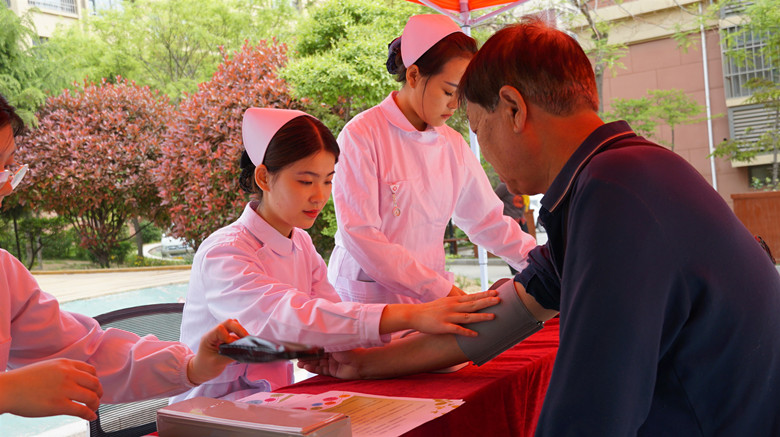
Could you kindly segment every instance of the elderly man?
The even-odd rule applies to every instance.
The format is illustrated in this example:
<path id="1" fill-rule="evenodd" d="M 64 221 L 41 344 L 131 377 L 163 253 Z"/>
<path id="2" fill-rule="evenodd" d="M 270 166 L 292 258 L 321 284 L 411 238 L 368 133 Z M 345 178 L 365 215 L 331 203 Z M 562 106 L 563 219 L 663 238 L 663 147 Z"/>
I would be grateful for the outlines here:
<path id="1" fill-rule="evenodd" d="M 569 36 L 533 20 L 501 30 L 488 40 L 470 64 L 459 87 L 468 104 L 468 118 L 486 157 L 514 193 L 545 193 L 540 214 L 550 241 L 529 253 L 529 267 L 514 278 L 512 294 L 502 293 L 502 307 L 515 307 L 510 317 L 498 317 L 486 323 L 474 341 L 450 336 L 414 336 L 385 348 L 333 354 L 328 362 L 306 364 L 308 368 L 341 377 L 383 377 L 424 370 L 469 359 L 479 364 L 534 331 L 532 319 L 545 320 L 560 312 L 560 347 L 536 433 L 540 436 L 719 435 L 780 436 L 780 277 L 765 252 L 698 172 L 677 155 L 636 135 L 625 122 L 603 123 L 597 115 L 597 94 L 591 64 L 578 44 Z"/>

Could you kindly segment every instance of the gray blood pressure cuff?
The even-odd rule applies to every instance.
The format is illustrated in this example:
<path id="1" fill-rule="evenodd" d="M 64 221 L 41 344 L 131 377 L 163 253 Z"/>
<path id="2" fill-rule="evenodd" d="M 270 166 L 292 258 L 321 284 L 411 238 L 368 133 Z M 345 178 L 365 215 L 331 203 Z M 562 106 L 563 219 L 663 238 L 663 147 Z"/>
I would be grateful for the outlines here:
<path id="1" fill-rule="evenodd" d="M 480 334 L 476 337 L 456 336 L 457 343 L 468 359 L 481 366 L 498 355 L 539 330 L 544 326 L 543 322 L 537 321 L 526 307 L 516 292 L 513 280 L 508 280 L 496 289 L 501 300 L 499 304 L 477 311 L 481 313 L 495 313 L 495 319 L 487 321 L 469 324 L 468 328 Z"/>

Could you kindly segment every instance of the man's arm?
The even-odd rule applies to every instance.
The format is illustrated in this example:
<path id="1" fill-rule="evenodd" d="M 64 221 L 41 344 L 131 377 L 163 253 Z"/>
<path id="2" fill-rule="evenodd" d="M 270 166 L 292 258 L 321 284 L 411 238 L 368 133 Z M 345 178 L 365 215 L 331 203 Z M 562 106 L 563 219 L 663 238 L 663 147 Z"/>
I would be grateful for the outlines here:
<path id="1" fill-rule="evenodd" d="M 347 379 L 380 379 L 436 370 L 452 366 L 471 359 L 458 344 L 467 338 L 453 335 L 438 335 L 416 334 L 396 340 L 383 347 L 332 353 L 320 360 L 312 361 L 299 361 L 298 366 L 312 372 Z M 516 325 L 519 321 L 511 317 L 512 311 L 508 311 L 505 317 L 498 317 L 494 320 L 469 325 L 480 334 L 472 340 L 485 350 L 474 351 L 469 346 L 469 355 L 486 353 L 494 356 L 519 342 L 523 338 L 511 338 L 511 329 L 503 329 L 499 324 Z M 527 294 L 520 283 L 513 282 L 516 296 L 509 296 L 513 299 L 522 301 L 536 321 L 545 321 L 555 316 L 557 311 L 545 309 L 535 301 L 533 297 Z M 512 303 L 505 295 L 501 303 L 488 310 L 497 313 Z"/>
<path id="2" fill-rule="evenodd" d="M 357 349 L 349 351 L 331 353 L 322 359 L 311 361 L 299 360 L 297 366 L 311 372 L 343 379 L 382 379 L 402 376 L 417 373 L 428 372 L 452 366 L 468 360 L 458 345 L 455 336 L 450 334 L 442 335 L 415 334 L 393 341 L 386 346 L 366 349 Z"/>

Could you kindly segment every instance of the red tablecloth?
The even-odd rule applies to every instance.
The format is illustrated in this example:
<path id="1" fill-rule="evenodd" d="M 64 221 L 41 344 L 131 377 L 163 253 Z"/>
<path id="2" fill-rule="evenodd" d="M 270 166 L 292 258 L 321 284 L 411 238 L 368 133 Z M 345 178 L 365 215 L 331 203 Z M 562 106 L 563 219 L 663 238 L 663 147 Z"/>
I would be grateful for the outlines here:
<path id="1" fill-rule="evenodd" d="M 547 321 L 545 328 L 481 367 L 470 365 L 456 372 L 448 374 L 422 374 L 387 380 L 339 380 L 331 377 L 317 376 L 293 385 L 280 388 L 276 392 L 317 394 L 331 390 L 349 391 L 376 395 L 466 400 L 464 405 L 403 435 L 420 437 L 443 436 L 507 435 L 518 436 L 532 436 L 536 425 L 551 374 L 559 339 L 558 318 Z"/>

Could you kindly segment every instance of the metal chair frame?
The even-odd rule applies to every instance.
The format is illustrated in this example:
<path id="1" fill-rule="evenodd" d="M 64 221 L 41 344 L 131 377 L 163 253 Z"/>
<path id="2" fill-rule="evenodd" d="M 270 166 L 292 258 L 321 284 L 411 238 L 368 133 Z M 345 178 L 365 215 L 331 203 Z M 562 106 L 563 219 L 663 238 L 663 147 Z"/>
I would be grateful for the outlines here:
<path id="1" fill-rule="evenodd" d="M 183 303 L 164 303 L 145 305 L 121 309 L 100 315 L 95 318 L 103 329 L 111 327 L 122 329 L 142 336 L 151 334 L 164 341 L 179 341 Z M 148 415 L 163 406 L 167 406 L 167 398 L 160 399 L 100 406 L 97 412 L 97 419 L 89 423 L 90 437 L 137 437 L 144 436 L 157 431 L 156 421 L 122 428 L 121 417 L 119 423 L 120 429 L 114 430 L 106 430 L 103 428 L 115 428 L 117 423 L 109 424 L 101 422 L 101 410 L 106 417 L 115 415 L 114 411 L 122 411 L 122 416 L 133 415 L 144 414 Z M 165 315 L 169 314 L 172 318 L 170 327 L 166 326 L 164 331 L 155 332 L 144 320 L 157 315 Z"/>

